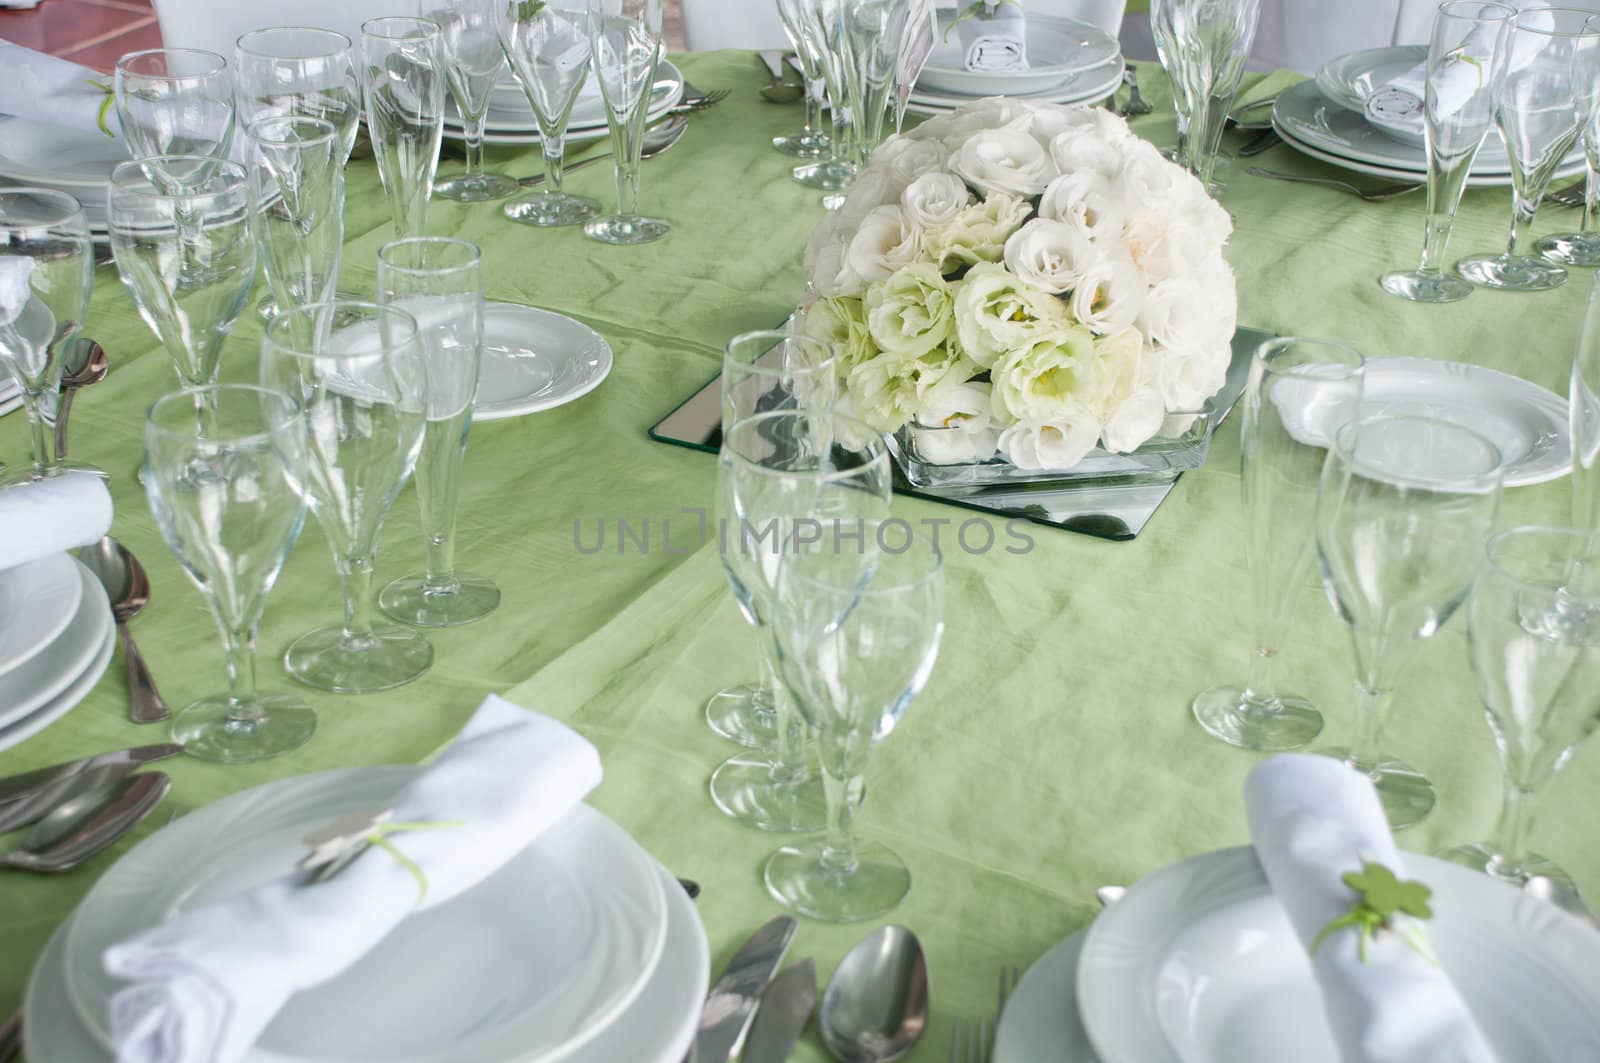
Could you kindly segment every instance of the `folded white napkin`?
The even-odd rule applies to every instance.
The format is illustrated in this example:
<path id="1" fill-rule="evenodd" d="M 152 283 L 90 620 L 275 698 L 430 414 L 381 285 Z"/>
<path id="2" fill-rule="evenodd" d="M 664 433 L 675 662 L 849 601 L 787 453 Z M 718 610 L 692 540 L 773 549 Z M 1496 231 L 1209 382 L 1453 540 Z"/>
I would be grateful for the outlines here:
<path id="1" fill-rule="evenodd" d="M 576 805 L 601 779 L 599 755 L 590 743 L 563 725 L 490 695 L 449 748 L 394 799 L 392 823 L 462 821 L 461 825 L 393 834 L 388 838 L 426 875 L 427 889 L 420 902 L 418 879 L 389 853 L 374 847 L 327 881 L 306 885 L 304 872 L 294 872 L 226 901 L 187 913 L 108 949 L 103 958 L 108 973 L 134 981 L 112 999 L 111 1026 L 119 1063 L 220 1063 L 241 1059 L 291 995 L 334 977 L 359 960 L 410 914 L 448 901 L 494 873 Z"/>
<path id="2" fill-rule="evenodd" d="M 1356 897 L 1340 878 L 1374 860 L 1403 878 L 1406 872 L 1371 781 L 1335 759 L 1307 754 L 1284 754 L 1267 759 L 1254 768 L 1246 781 L 1245 794 L 1251 837 L 1272 888 L 1302 943 L 1308 947 L 1323 927 L 1350 910 Z M 1310 960 L 1343 1063 L 1494 1063 L 1495 1058 L 1446 973 L 1394 934 L 1381 934 L 1360 957 L 1358 932 L 1347 928 L 1325 938 Z"/>
<path id="3" fill-rule="evenodd" d="M 1021 7 L 1006 0 L 975 0 L 974 6 L 980 8 L 976 16 L 965 19 L 956 28 L 965 53 L 965 68 L 971 72 L 1018 71 L 1028 69 L 1026 46 L 1026 17 Z"/>
<path id="4" fill-rule="evenodd" d="M 113 514 L 112 499 L 103 480 L 94 474 L 74 473 L 9 487 L 0 492 L 0 570 L 8 569 L 98 541 L 109 532 Z"/>
<path id="5" fill-rule="evenodd" d="M 110 85 L 110 77 L 66 60 L 47 55 L 16 44 L 0 41 L 0 113 L 47 123 L 86 132 L 100 132 L 99 121 L 106 94 L 97 84 Z M 104 111 L 105 126 L 120 136 L 120 125 L 113 106 Z"/>

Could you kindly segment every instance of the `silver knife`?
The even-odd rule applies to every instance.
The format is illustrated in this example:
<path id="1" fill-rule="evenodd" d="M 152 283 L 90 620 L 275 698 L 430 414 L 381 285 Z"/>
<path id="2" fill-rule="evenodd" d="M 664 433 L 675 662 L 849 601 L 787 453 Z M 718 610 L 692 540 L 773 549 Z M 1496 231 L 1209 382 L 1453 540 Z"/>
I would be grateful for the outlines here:
<path id="1" fill-rule="evenodd" d="M 742 1046 L 763 991 L 779 966 L 797 928 L 796 919 L 780 915 L 762 927 L 739 949 L 709 993 L 702 1011 L 693 1053 L 694 1063 L 727 1063 Z"/>
<path id="2" fill-rule="evenodd" d="M 783 59 L 783 53 L 778 51 L 762 51 L 757 54 L 769 71 L 774 81 L 785 81 L 785 73 Z"/>
<path id="3" fill-rule="evenodd" d="M 98 765 L 61 777 L 31 791 L 27 795 L 0 808 L 0 833 L 11 831 L 38 821 L 64 802 L 90 790 L 116 781 L 136 771 L 142 764 L 138 761 L 124 759 Z"/>
<path id="4" fill-rule="evenodd" d="M 177 755 L 183 751 L 183 746 L 173 743 L 162 743 L 109 752 L 0 779 L 0 806 L 30 796 L 31 792 L 40 787 L 89 768 L 127 761 L 137 765 Z"/>
<path id="5" fill-rule="evenodd" d="M 785 969 L 772 980 L 764 993 L 741 1057 L 741 1063 L 785 1063 L 809 1021 L 816 1002 L 816 978 L 813 961 L 809 957 Z"/>

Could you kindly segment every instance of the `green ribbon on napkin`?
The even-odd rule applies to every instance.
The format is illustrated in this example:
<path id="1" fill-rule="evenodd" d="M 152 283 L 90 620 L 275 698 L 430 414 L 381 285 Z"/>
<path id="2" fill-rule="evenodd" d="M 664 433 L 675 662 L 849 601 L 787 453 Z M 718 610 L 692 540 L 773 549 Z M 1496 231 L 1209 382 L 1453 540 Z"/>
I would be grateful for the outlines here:
<path id="1" fill-rule="evenodd" d="M 354 814 L 337 818 L 327 827 L 306 837 L 305 841 L 313 850 L 298 866 L 310 872 L 312 882 L 321 882 L 333 877 L 369 847 L 377 847 L 386 851 L 416 879 L 419 889 L 418 906 L 425 899 L 428 886 L 426 875 L 420 867 L 387 838 L 392 834 L 413 831 L 459 827 L 464 825 L 464 821 L 422 821 L 402 823 L 390 823 L 391 809 L 372 814 Z"/>
<path id="2" fill-rule="evenodd" d="M 114 102 L 114 91 L 111 85 L 92 79 L 88 79 L 86 83 L 104 93 L 104 98 L 97 112 L 97 126 L 107 137 L 115 137 L 114 133 L 107 124 L 107 116 Z"/>
<path id="3" fill-rule="evenodd" d="M 1340 878 L 1357 896 L 1350 911 L 1332 920 L 1317 933 L 1308 950 L 1313 955 L 1326 937 L 1344 928 L 1356 928 L 1359 934 L 1358 945 L 1361 962 L 1366 962 L 1368 941 L 1376 940 L 1378 932 L 1385 930 L 1393 931 L 1407 944 L 1431 963 L 1438 962 L 1420 929 L 1408 921 L 1398 922 L 1398 917 L 1404 915 L 1420 920 L 1430 919 L 1433 913 L 1429 904 L 1431 890 L 1425 883 L 1400 879 L 1384 865 L 1367 860 L 1360 872 L 1347 872 Z"/>

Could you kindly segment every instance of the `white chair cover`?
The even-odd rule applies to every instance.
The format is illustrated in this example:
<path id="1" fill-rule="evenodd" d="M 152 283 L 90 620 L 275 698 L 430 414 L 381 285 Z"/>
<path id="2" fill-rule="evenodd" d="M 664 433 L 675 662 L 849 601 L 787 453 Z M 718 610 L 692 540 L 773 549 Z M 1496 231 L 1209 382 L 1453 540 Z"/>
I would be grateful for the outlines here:
<path id="1" fill-rule="evenodd" d="M 415 0 L 246 0 L 155 0 L 154 4 L 165 46 L 195 48 L 216 52 L 233 63 L 237 38 L 254 29 L 284 26 L 301 26 L 331 29 L 343 33 L 359 48 L 361 23 L 375 17 L 418 14 Z"/>
<path id="2" fill-rule="evenodd" d="M 777 11 L 776 0 L 681 0 L 684 36 L 687 50 L 700 51 L 721 49 L 786 50 L 792 47 Z"/>

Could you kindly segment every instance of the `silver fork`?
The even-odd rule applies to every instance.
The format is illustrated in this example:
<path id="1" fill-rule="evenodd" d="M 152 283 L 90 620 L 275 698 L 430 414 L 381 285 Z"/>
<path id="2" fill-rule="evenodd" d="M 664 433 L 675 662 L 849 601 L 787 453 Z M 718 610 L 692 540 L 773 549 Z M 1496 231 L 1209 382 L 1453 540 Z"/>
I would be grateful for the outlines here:
<path id="1" fill-rule="evenodd" d="M 704 92 L 685 79 L 684 92 L 680 102 L 669 110 L 669 114 L 690 113 L 708 108 L 720 102 L 729 96 L 731 90 L 724 88 Z"/>
<path id="2" fill-rule="evenodd" d="M 1573 183 L 1551 192 L 1547 192 L 1545 199 L 1552 201 L 1562 206 L 1574 208 L 1584 207 L 1587 187 L 1587 177 L 1579 179 Z"/>
<path id="3" fill-rule="evenodd" d="M 956 1020 L 953 1027 L 950 1057 L 950 1063 L 988 1063 L 991 1034 L 989 1019 L 985 1018 L 976 1020 Z"/>
<path id="4" fill-rule="evenodd" d="M 1129 88 L 1129 98 L 1126 104 L 1118 111 L 1125 117 L 1134 117 L 1151 113 L 1152 107 L 1141 96 L 1135 67 L 1129 65 L 1124 69 L 1123 80 L 1124 84 Z"/>
<path id="5" fill-rule="evenodd" d="M 1396 186 L 1375 190 L 1362 189 L 1346 182 L 1329 178 L 1322 178 L 1282 173 L 1252 166 L 1246 171 L 1251 175 L 1267 179 L 1310 184 L 1334 188 L 1356 196 L 1368 202 L 1378 202 L 1414 193 L 1424 188 L 1423 184 Z"/>

